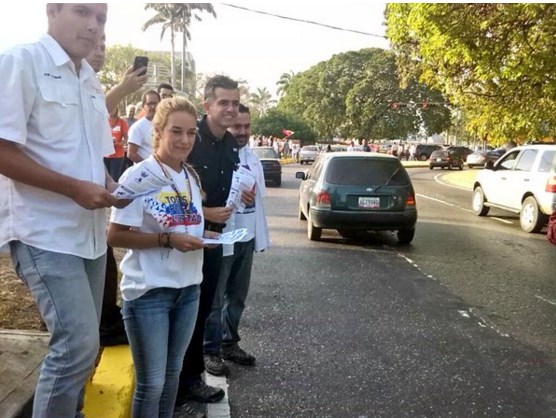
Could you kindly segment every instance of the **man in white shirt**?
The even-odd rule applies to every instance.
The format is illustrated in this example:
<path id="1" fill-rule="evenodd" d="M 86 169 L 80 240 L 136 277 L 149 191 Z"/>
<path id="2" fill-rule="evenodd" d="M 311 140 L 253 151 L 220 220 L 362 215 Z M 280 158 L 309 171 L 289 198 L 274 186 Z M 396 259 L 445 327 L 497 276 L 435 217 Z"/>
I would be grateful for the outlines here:
<path id="1" fill-rule="evenodd" d="M 0 55 L 0 92 L 3 98 L 0 104 L 0 249 L 10 251 L 17 274 L 29 287 L 50 334 L 49 351 L 43 362 L 34 398 L 33 417 L 80 417 L 84 384 L 94 364 L 99 348 L 98 330 L 106 261 L 106 208 L 118 203 L 111 193 L 118 185 L 106 174 L 102 156 L 114 152 L 104 94 L 92 68 L 84 59 L 96 46 L 103 36 L 107 13 L 107 4 L 91 4 L 49 3 L 46 8 L 48 20 L 48 31 L 38 42 L 16 47 Z"/>
<path id="2" fill-rule="evenodd" d="M 208 372 L 215 375 L 228 374 L 228 369 L 221 359 L 229 360 L 241 365 L 253 365 L 256 358 L 239 347 L 240 336 L 238 330 L 249 288 L 254 251 L 264 251 L 269 245 L 267 224 L 264 209 L 263 198 L 266 193 L 264 175 L 261 162 L 255 154 L 247 144 L 250 136 L 250 116 L 249 109 L 240 103 L 238 115 L 235 122 L 229 130 L 235 137 L 239 147 L 240 164 L 253 172 L 256 178 L 255 193 L 255 199 L 242 210 L 234 213 L 223 232 L 236 229 L 245 228 L 249 231 L 243 240 L 232 245 L 224 245 L 222 263 L 215 296 L 213 302 L 211 314 L 206 322 L 204 348 L 204 355 L 205 367 Z"/>
<path id="3" fill-rule="evenodd" d="M 130 128 L 128 134 L 128 147 L 127 154 L 129 159 L 136 163 L 137 163 L 149 157 L 152 153 L 152 120 L 156 112 L 156 108 L 161 100 L 158 92 L 154 90 L 149 90 L 142 94 L 142 105 L 145 112 L 145 116 L 134 123 Z"/>

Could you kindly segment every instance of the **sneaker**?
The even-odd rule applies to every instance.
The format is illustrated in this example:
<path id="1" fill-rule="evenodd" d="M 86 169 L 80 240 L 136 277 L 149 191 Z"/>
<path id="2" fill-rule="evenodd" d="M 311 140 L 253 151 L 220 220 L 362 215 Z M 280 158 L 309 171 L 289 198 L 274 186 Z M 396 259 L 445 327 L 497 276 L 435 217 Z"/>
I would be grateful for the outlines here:
<path id="1" fill-rule="evenodd" d="M 254 356 L 246 352 L 237 345 L 227 348 L 223 348 L 221 351 L 222 359 L 229 360 L 241 365 L 253 365 L 257 359 Z"/>
<path id="2" fill-rule="evenodd" d="M 187 401 L 195 401 L 201 403 L 215 403 L 220 401 L 224 398 L 225 394 L 223 389 L 207 385 L 200 377 L 196 377 L 194 382 L 187 386 L 183 392 L 183 395 L 179 396 L 176 402 L 176 406 L 181 406 Z"/>
<path id="3" fill-rule="evenodd" d="M 223 376 L 228 374 L 229 370 L 228 366 L 225 364 L 220 356 L 212 354 L 207 354 L 203 355 L 205 368 L 207 372 L 215 376 Z"/>
<path id="4" fill-rule="evenodd" d="M 206 413 L 201 411 L 192 404 L 193 403 L 185 402 L 180 405 L 181 406 L 176 406 L 174 410 L 174 416 L 182 418 L 207 418 Z"/>

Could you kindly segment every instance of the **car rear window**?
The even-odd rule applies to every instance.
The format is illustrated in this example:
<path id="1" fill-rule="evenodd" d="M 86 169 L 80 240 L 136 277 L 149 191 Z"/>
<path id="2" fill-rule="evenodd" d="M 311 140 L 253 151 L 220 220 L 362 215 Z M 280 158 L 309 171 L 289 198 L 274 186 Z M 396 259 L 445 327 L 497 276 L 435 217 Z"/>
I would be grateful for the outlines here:
<path id="1" fill-rule="evenodd" d="M 304 146 L 303 148 L 302 146 L 302 151 L 318 151 L 317 147 L 315 146 Z"/>
<path id="2" fill-rule="evenodd" d="M 556 151 L 544 151 L 541 157 L 541 160 L 539 166 L 539 171 L 542 172 L 550 172 L 551 170 L 556 168 L 556 163 L 555 159 L 556 155 Z"/>
<path id="3" fill-rule="evenodd" d="M 277 153 L 274 149 L 270 148 L 256 148 L 256 146 L 253 150 L 259 158 L 274 158 L 278 159 L 279 157 Z"/>
<path id="4" fill-rule="evenodd" d="M 445 155 L 449 152 L 445 151 L 433 151 L 431 154 L 430 158 L 432 159 L 434 158 L 446 156 Z"/>
<path id="5" fill-rule="evenodd" d="M 409 178 L 405 170 L 397 160 L 383 159 L 359 158 L 333 158 L 326 171 L 326 175 L 325 182 L 332 184 L 346 185 L 367 186 L 374 186 L 385 185 L 389 180 L 389 185 L 396 186 L 404 186 L 410 183 Z"/>

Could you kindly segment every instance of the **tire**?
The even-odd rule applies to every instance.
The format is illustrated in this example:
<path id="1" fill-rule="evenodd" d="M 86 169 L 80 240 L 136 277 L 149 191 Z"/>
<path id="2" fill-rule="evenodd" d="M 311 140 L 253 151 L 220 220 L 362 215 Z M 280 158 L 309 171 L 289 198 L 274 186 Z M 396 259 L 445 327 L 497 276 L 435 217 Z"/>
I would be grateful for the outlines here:
<path id="1" fill-rule="evenodd" d="M 539 232 L 544 226 L 548 222 L 548 217 L 543 213 L 539 210 L 538 204 L 533 196 L 529 196 L 524 200 L 522 204 L 522 208 L 520 212 L 520 224 L 523 231 L 530 233 Z"/>
<path id="2" fill-rule="evenodd" d="M 429 169 L 432 170 L 433 170 L 433 166 L 431 165 L 429 165 Z"/>
<path id="3" fill-rule="evenodd" d="M 468 164 L 468 167 L 471 169 L 475 166 L 471 164 Z"/>
<path id="4" fill-rule="evenodd" d="M 301 204 L 299 204 L 298 207 L 298 219 L 303 221 L 307 220 L 307 219 L 301 208 Z"/>
<path id="5" fill-rule="evenodd" d="M 422 161 L 426 161 L 428 158 L 429 157 L 425 154 L 421 154 L 419 157 L 420 160 Z"/>
<path id="6" fill-rule="evenodd" d="M 415 228 L 412 228 L 408 229 L 401 229 L 397 231 L 397 236 L 399 245 L 400 244 L 408 244 L 413 240 L 415 233 Z"/>
<path id="7" fill-rule="evenodd" d="M 472 202 L 472 206 L 474 213 L 478 216 L 486 216 L 491 208 L 485 205 L 486 200 L 484 196 L 484 192 L 480 186 L 473 189 Z"/>
<path id="8" fill-rule="evenodd" d="M 314 241 L 320 241 L 321 238 L 322 228 L 315 227 L 312 222 L 311 216 L 310 215 L 310 211 L 308 212 L 307 223 L 307 233 L 309 240 Z"/>
<path id="9" fill-rule="evenodd" d="M 282 186 L 281 185 L 281 177 L 276 177 L 274 181 L 275 185 L 278 187 Z"/>

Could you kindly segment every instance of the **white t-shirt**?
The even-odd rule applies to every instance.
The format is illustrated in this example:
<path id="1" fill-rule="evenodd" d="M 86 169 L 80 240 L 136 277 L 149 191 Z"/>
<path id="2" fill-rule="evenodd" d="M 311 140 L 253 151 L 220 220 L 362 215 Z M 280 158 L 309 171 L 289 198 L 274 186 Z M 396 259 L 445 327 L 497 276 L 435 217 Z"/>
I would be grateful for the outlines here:
<path id="1" fill-rule="evenodd" d="M 71 177 L 96 183 L 105 186 L 105 170 L 102 157 L 114 152 L 103 90 L 93 70 L 87 62 L 83 59 L 79 75 L 75 71 L 75 66 L 67 54 L 51 36 L 45 34 L 38 42 L 18 47 L 0 54 L 0 74 L 2 97 L 0 101 L 0 138 L 16 143 L 20 149 L 32 159 L 46 168 Z M 97 258 L 106 252 L 106 213 L 105 209 L 91 210 L 84 209 L 71 199 L 63 195 L 23 184 L 0 175 L 0 249 L 7 250 L 9 242 L 15 240 L 46 250 L 91 259 Z"/>
<path id="2" fill-rule="evenodd" d="M 145 117 L 143 117 L 133 124 L 130 128 L 128 134 L 128 143 L 134 144 L 138 146 L 138 154 L 144 159 L 148 158 L 152 153 L 153 149 L 152 144 L 152 122 Z"/>
<path id="3" fill-rule="evenodd" d="M 111 222 L 136 228 L 139 232 L 156 233 L 166 232 L 187 233 L 201 238 L 204 230 L 204 218 L 202 210 L 202 201 L 200 189 L 191 173 L 187 173 L 187 181 L 185 171 L 179 173 L 164 165 L 166 171 L 172 178 L 180 194 L 187 202 L 186 216 L 183 215 L 183 209 L 172 186 L 167 186 L 156 192 L 138 198 L 125 208 L 121 209 L 113 208 L 110 220 Z M 184 253 L 174 249 L 156 247 L 148 249 L 129 249 L 119 265 L 123 275 L 120 287 L 124 301 L 136 299 L 151 289 L 160 287 L 181 288 L 195 284 L 199 284 L 202 280 L 203 250 L 189 251 Z M 155 158 L 151 156 L 131 167 L 122 174 L 123 179 L 148 163 L 150 169 L 164 176 Z M 189 196 L 187 182 L 191 187 L 192 203 Z"/>

